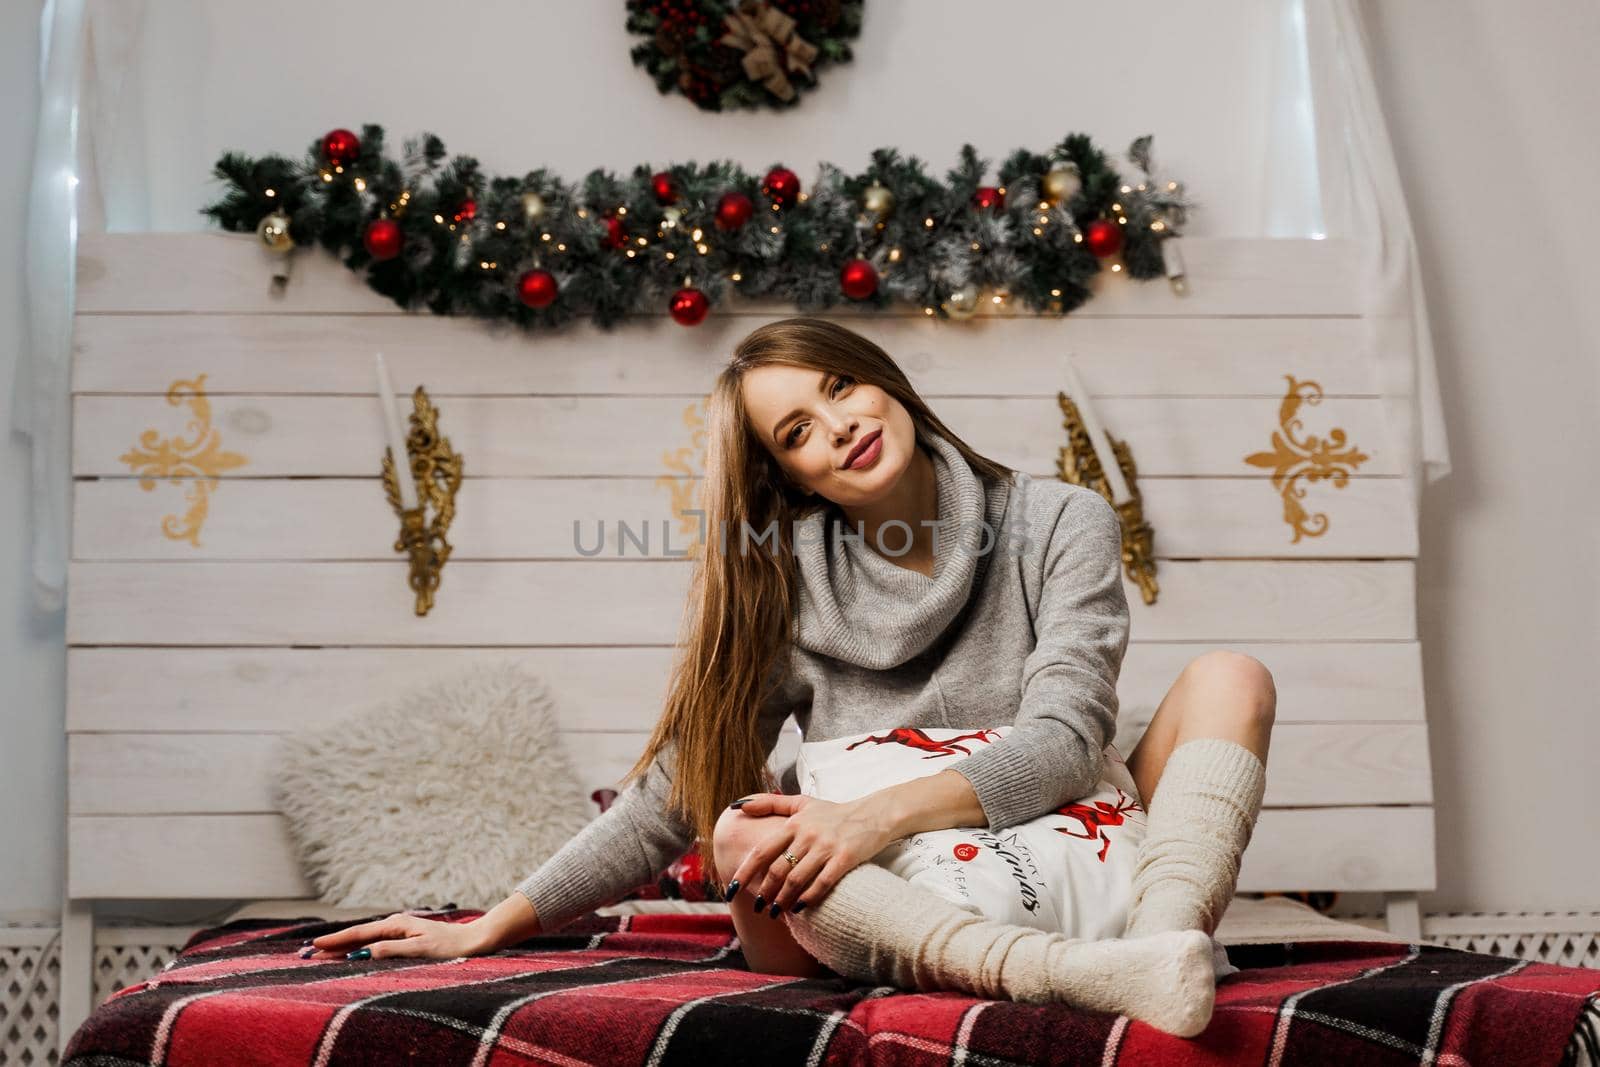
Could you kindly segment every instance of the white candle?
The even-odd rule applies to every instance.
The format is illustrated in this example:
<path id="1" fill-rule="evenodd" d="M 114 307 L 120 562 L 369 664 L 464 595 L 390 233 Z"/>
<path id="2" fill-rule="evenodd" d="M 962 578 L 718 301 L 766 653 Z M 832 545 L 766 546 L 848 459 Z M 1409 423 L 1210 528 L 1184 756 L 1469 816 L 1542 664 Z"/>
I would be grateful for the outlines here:
<path id="1" fill-rule="evenodd" d="M 1062 369 L 1068 385 L 1067 391 L 1074 402 L 1089 438 L 1091 445 L 1105 475 L 1111 492 L 1113 503 L 1123 502 L 1132 498 L 1109 438 L 1094 409 L 1088 392 L 1077 372 L 1072 354 L 1068 352 L 1062 360 Z"/>
<path id="2" fill-rule="evenodd" d="M 382 411 L 387 438 L 393 457 L 402 509 L 411 510 L 417 506 L 418 496 L 414 481 L 405 437 L 401 432 L 393 389 L 387 367 L 382 352 L 377 352 L 376 359 L 379 401 Z"/>

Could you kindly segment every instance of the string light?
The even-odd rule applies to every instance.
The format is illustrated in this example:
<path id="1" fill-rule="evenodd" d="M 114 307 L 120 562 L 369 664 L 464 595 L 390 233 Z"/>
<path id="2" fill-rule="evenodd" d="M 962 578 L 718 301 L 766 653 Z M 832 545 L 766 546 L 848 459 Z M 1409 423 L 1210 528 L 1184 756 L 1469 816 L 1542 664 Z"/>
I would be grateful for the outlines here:
<path id="1" fill-rule="evenodd" d="M 924 224 L 926 228 L 932 228 L 934 224 L 934 220 L 931 216 L 924 219 Z"/>
<path id="2" fill-rule="evenodd" d="M 932 316 L 934 313 L 934 308 L 926 306 L 923 308 L 925 315 Z"/>
<path id="3" fill-rule="evenodd" d="M 675 253 L 669 250 L 665 252 L 665 258 L 669 261 L 675 260 Z"/>
<path id="4" fill-rule="evenodd" d="M 355 188 L 359 191 L 366 191 L 366 182 L 364 178 L 358 177 L 354 181 Z"/>
<path id="5" fill-rule="evenodd" d="M 696 246 L 698 252 L 703 255 L 707 254 L 709 246 L 704 243 L 698 243 Z"/>
<path id="6" fill-rule="evenodd" d="M 898 263 L 901 257 L 901 251 L 899 247 L 893 247 L 888 254 L 888 260 L 892 263 Z"/>
<path id="7" fill-rule="evenodd" d="M 634 258 L 636 253 L 633 249 L 626 250 L 626 254 L 628 258 Z"/>
<path id="8" fill-rule="evenodd" d="M 503 221 L 498 221 L 494 227 L 498 230 L 503 231 L 507 228 L 507 224 Z"/>
<path id="9" fill-rule="evenodd" d="M 321 174 L 322 178 L 325 183 L 331 183 L 333 179 L 331 172 L 327 171 L 322 171 Z"/>
<path id="10" fill-rule="evenodd" d="M 627 208 L 626 205 L 620 205 L 615 212 L 619 216 L 625 216 L 627 212 Z"/>
<path id="11" fill-rule="evenodd" d="M 577 210 L 577 214 L 579 218 L 587 218 L 589 213 L 584 209 L 581 208 Z"/>
<path id="12" fill-rule="evenodd" d="M 1121 264 L 1113 264 L 1111 267 L 1112 272 L 1119 272 L 1123 269 Z"/>
<path id="13" fill-rule="evenodd" d="M 1166 229 L 1164 224 L 1161 220 L 1157 220 L 1151 223 L 1150 229 L 1158 232 Z"/>
<path id="14" fill-rule="evenodd" d="M 547 232 L 542 234 L 542 240 L 547 242 L 551 240 L 551 234 Z"/>
<path id="15" fill-rule="evenodd" d="M 1050 292 L 1053 297 L 1059 297 L 1062 295 L 1062 291 L 1058 288 L 1053 288 Z"/>
<path id="16" fill-rule="evenodd" d="M 566 251 L 566 245 L 563 243 L 557 243 L 557 250 L 562 252 Z"/>
<path id="17" fill-rule="evenodd" d="M 771 233 L 776 234 L 780 232 L 779 227 L 777 226 L 773 226 L 769 228 Z"/>
<path id="18" fill-rule="evenodd" d="M 730 279 L 735 282 L 739 282 L 742 281 L 742 273 L 736 271 L 730 275 Z"/>
<path id="19" fill-rule="evenodd" d="M 696 242 L 702 241 L 703 237 L 703 229 L 696 227 L 691 234 L 692 239 Z"/>
<path id="20" fill-rule="evenodd" d="M 265 196 L 270 198 L 276 195 L 275 189 L 269 188 L 264 193 Z"/>
<path id="21" fill-rule="evenodd" d="M 434 221 L 439 224 L 443 224 L 444 220 L 441 214 L 436 214 L 434 217 Z"/>

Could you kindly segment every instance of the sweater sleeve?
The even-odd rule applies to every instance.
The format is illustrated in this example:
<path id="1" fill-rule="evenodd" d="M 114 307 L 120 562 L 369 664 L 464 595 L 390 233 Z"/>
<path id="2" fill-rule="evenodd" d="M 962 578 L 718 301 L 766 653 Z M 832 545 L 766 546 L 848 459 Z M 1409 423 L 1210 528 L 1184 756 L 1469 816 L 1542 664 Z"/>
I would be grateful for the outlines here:
<path id="1" fill-rule="evenodd" d="M 599 815 L 516 886 L 535 908 L 541 931 L 551 931 L 586 913 L 613 902 L 639 886 L 652 882 L 666 867 L 683 855 L 694 841 L 693 830 L 669 803 L 673 775 L 676 769 L 676 746 L 669 745 L 660 752 L 644 774 L 627 785 L 603 814 Z M 770 756 L 792 703 L 780 685 L 758 713 L 758 733 L 764 752 Z"/>
<path id="2" fill-rule="evenodd" d="M 951 765 L 970 781 L 992 830 L 1023 822 L 1092 792 L 1103 771 L 1105 746 L 1114 734 L 1118 703 L 1116 685 L 1129 637 L 1129 611 L 1121 576 L 1121 525 L 1115 510 L 1097 491 L 1082 488 L 1069 493 L 1049 533 L 1035 626 L 1036 646 L 1022 664 L 1020 709 L 1008 736 Z"/>

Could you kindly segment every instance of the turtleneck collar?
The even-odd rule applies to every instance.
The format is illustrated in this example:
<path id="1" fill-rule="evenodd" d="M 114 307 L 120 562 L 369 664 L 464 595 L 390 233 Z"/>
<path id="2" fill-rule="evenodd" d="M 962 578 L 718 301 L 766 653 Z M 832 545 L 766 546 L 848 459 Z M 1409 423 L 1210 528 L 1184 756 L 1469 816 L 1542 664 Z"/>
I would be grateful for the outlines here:
<path id="1" fill-rule="evenodd" d="M 953 444 L 931 429 L 918 429 L 917 440 L 929 449 L 937 490 L 933 575 L 929 576 L 899 565 L 870 545 L 871 538 L 851 526 L 836 506 L 827 506 L 795 522 L 797 572 L 795 642 L 801 648 L 870 669 L 894 668 L 928 648 L 960 614 L 1000 545 L 1009 481 L 987 487 Z M 894 530 L 883 539 L 891 547 L 902 543 L 903 531 Z"/>

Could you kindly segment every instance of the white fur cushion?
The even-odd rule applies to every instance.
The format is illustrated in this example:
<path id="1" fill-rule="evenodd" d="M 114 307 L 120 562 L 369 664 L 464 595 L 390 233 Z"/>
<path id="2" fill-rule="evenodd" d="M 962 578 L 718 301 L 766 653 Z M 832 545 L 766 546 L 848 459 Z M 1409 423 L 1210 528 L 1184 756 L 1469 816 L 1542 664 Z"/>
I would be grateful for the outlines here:
<path id="1" fill-rule="evenodd" d="M 523 878 L 586 824 L 588 815 L 579 784 L 557 732 L 557 718 L 543 682 L 510 663 L 480 664 L 395 700 L 283 739 L 275 777 L 280 811 L 286 816 L 303 869 L 327 904 L 383 910 L 447 904 L 486 909 L 506 898 Z"/>

